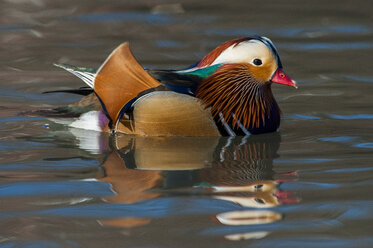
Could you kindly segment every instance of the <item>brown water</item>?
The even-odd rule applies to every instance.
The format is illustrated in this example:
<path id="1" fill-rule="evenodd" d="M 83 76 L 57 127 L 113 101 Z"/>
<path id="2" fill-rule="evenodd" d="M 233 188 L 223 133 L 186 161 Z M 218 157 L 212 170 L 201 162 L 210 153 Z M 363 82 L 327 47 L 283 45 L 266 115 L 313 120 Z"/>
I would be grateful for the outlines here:
<path id="1" fill-rule="evenodd" d="M 371 1 L 302 1 L 185 1 L 169 6 L 170 1 L 106 1 L 2 0 L 0 6 L 0 247 L 281 247 L 373 247 L 373 69 L 373 6 Z M 25 117 L 19 112 L 57 106 L 75 101 L 78 97 L 64 94 L 42 95 L 42 91 L 84 86 L 77 78 L 51 65 L 56 62 L 97 68 L 114 47 L 125 41 L 130 41 L 134 53 L 144 66 L 154 68 L 181 68 L 191 64 L 223 41 L 254 34 L 269 36 L 277 46 L 286 72 L 299 82 L 299 89 L 274 85 L 274 93 L 284 114 L 280 133 L 242 138 L 179 138 L 159 139 L 106 135 L 57 125 L 46 119 Z"/>

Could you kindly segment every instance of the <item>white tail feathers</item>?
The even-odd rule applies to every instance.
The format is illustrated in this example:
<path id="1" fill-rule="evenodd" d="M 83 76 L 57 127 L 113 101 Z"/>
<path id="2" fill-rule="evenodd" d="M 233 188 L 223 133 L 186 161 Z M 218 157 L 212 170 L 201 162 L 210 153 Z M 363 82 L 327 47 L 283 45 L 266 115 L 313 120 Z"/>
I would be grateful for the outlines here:
<path id="1" fill-rule="evenodd" d="M 69 65 L 65 64 L 53 64 L 57 67 L 64 69 L 69 72 L 73 74 L 79 78 L 86 83 L 89 87 L 94 88 L 94 81 L 96 74 L 96 70 L 94 69 L 79 67 Z"/>

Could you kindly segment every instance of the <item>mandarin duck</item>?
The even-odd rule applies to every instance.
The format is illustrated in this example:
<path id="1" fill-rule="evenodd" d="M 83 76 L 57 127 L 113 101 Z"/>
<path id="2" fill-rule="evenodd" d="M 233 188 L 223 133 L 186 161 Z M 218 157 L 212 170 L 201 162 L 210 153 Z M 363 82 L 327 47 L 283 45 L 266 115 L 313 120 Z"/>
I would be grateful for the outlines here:
<path id="1" fill-rule="evenodd" d="M 158 70 L 144 69 L 137 61 L 131 52 L 128 43 L 123 43 L 114 50 L 98 70 L 82 68 L 65 65 L 58 65 L 82 79 L 90 87 L 83 87 L 78 90 L 67 90 L 62 92 L 78 93 L 84 95 L 91 94 L 85 98 L 98 99 L 101 105 L 101 110 L 85 113 L 70 126 L 75 127 L 149 136 L 231 136 L 257 134 L 274 132 L 280 127 L 280 109 L 272 93 L 271 88 L 272 83 L 292 86 L 297 88 L 296 82 L 290 79 L 284 72 L 280 58 L 272 41 L 265 37 L 256 36 L 230 40 L 217 47 L 200 60 L 187 68 L 180 70 Z M 77 105 L 87 101 L 82 99 Z"/>

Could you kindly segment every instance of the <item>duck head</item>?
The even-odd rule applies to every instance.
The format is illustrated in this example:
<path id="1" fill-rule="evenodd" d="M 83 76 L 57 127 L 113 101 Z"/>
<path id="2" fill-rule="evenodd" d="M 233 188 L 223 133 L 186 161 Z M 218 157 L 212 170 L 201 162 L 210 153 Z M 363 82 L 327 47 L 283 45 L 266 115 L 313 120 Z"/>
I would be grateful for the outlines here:
<path id="1" fill-rule="evenodd" d="M 256 36 L 254 37 L 248 37 L 231 40 L 224 43 L 213 50 L 196 64 L 196 68 L 202 68 L 222 64 L 220 65 L 231 64 L 246 64 L 248 72 L 258 83 L 274 83 L 288 85 L 297 88 L 297 85 L 295 81 L 290 79 L 283 70 L 281 61 L 276 49 L 271 40 L 265 37 Z"/>
<path id="2" fill-rule="evenodd" d="M 217 68 L 213 73 L 203 80 L 197 90 L 196 96 L 201 99 L 206 106 L 211 108 L 214 117 L 218 117 L 225 122 L 230 124 L 235 128 L 240 125 L 252 133 L 258 133 L 274 131 L 279 127 L 280 119 L 280 110 L 271 92 L 271 84 L 273 83 L 292 86 L 297 88 L 296 82 L 286 75 L 283 70 L 281 61 L 276 49 L 272 42 L 268 38 L 258 36 L 237 39 L 226 42 L 216 48 L 197 63 L 194 68 L 208 68 L 215 65 Z"/>

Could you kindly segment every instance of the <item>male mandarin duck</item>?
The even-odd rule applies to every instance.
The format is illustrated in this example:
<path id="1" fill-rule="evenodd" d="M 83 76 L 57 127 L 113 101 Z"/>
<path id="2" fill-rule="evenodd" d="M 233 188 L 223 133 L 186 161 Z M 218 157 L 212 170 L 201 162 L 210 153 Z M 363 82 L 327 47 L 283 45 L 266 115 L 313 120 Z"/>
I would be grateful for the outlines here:
<path id="1" fill-rule="evenodd" d="M 80 78 L 93 89 L 102 106 L 102 110 L 83 114 L 80 119 L 74 122 L 72 126 L 83 128 L 88 119 L 92 127 L 87 128 L 130 134 L 136 134 L 150 136 L 229 136 L 258 134 L 277 131 L 280 124 L 280 109 L 271 91 L 271 84 L 275 83 L 297 87 L 296 82 L 292 80 L 284 73 L 278 53 L 272 41 L 264 37 L 257 36 L 236 39 L 223 43 L 193 65 L 183 70 L 155 70 L 145 69 L 139 64 L 130 51 L 128 43 L 123 43 L 112 52 L 97 72 L 95 70 L 61 65 L 57 65 L 71 72 Z M 92 89 L 83 88 L 77 93 L 86 94 L 92 92 Z"/>

